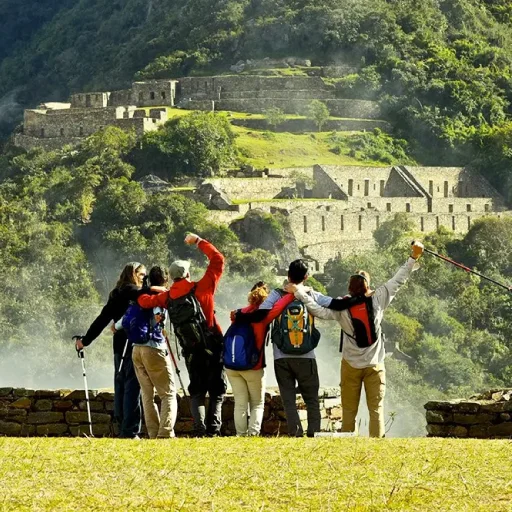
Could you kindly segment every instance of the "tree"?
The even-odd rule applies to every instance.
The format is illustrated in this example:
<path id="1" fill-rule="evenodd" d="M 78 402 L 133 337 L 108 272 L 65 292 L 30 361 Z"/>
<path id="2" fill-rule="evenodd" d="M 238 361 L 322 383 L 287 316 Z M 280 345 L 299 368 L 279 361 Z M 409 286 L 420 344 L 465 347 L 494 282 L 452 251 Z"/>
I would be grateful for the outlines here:
<path id="1" fill-rule="evenodd" d="M 299 197 L 303 198 L 305 193 L 306 188 L 312 189 L 316 184 L 316 180 L 311 176 L 302 171 L 298 170 L 295 170 L 290 173 L 290 179 L 294 181 L 295 183 L 297 194 Z"/>
<path id="2" fill-rule="evenodd" d="M 267 124 L 271 126 L 275 130 L 277 126 L 285 122 L 286 120 L 286 116 L 282 109 L 275 107 L 271 107 L 263 111 L 264 113 Z"/>
<path id="3" fill-rule="evenodd" d="M 223 168 L 236 165 L 238 161 L 238 150 L 235 144 L 235 135 L 226 116 L 221 114 L 201 112 L 196 112 L 189 115 L 172 119 L 157 131 L 146 134 L 141 141 L 141 148 L 136 150 L 132 154 L 132 160 L 136 167 L 138 176 L 150 173 L 169 179 L 185 175 L 190 176 L 210 176 L 216 174 Z"/>
<path id="4" fill-rule="evenodd" d="M 326 105 L 322 102 L 318 100 L 313 100 L 310 104 L 307 111 L 307 118 L 313 121 L 317 128 L 319 132 L 323 126 L 328 119 L 330 115 L 329 111 Z"/>

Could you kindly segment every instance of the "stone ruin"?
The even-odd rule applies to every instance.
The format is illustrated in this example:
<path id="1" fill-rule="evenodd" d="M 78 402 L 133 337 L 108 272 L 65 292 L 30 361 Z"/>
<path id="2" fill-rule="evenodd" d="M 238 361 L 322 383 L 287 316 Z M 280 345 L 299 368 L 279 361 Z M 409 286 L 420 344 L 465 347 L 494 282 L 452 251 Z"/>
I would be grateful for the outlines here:
<path id="1" fill-rule="evenodd" d="M 84 390 L 33 390 L 22 388 L 0 388 L 0 436 L 23 437 L 35 437 L 52 436 L 65 437 L 89 434 L 88 418 Z M 113 419 L 114 401 L 114 394 L 109 391 L 90 390 L 89 393 L 94 437 L 110 437 L 116 434 Z M 282 435 L 286 433 L 286 420 L 283 403 L 279 395 L 269 390 L 265 396 L 264 420 L 261 434 L 267 436 Z M 335 431 L 341 428 L 341 410 L 339 388 L 327 388 L 319 390 L 323 431 Z M 193 424 L 188 398 L 178 395 L 178 414 L 175 430 L 177 436 L 187 436 L 193 431 Z M 228 395 L 224 401 L 222 409 L 222 434 L 226 436 L 235 435 L 234 416 L 234 400 L 232 395 Z M 304 401 L 298 398 L 299 417 L 304 423 L 307 417 Z"/>
<path id="2" fill-rule="evenodd" d="M 512 389 L 503 389 L 501 390 L 493 390 L 474 396 L 467 400 L 462 399 L 446 401 L 431 401 L 425 404 L 428 437 L 480 438 L 512 438 Z"/>

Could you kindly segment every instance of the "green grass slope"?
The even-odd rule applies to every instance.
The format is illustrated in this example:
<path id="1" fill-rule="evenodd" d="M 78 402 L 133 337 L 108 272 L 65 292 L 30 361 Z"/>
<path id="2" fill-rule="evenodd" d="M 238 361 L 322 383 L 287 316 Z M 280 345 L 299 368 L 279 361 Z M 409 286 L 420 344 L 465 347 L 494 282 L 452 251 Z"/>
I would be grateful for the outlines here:
<path id="1" fill-rule="evenodd" d="M 50 510 L 69 511 L 82 510 L 253 511 L 342 511 L 406 510 L 411 511 L 508 511 L 512 502 L 512 467 L 510 463 L 511 443 L 506 441 L 417 439 L 410 440 L 326 439 L 254 439 L 232 438 L 155 441 L 65 439 L 5 439 L 0 439 L 0 468 L 0 510 Z"/>

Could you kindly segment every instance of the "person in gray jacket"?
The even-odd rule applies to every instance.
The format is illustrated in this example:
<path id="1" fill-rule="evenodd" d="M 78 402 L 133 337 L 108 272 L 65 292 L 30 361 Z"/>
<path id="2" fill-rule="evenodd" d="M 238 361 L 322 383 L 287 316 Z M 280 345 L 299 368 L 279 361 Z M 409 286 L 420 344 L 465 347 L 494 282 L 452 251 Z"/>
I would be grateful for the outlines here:
<path id="1" fill-rule="evenodd" d="M 303 285 L 288 284 L 285 289 L 305 304 L 312 315 L 319 318 L 338 321 L 343 331 L 342 346 L 341 387 L 343 418 L 342 431 L 354 433 L 362 385 L 364 384 L 370 420 L 369 431 L 371 437 L 384 437 L 385 431 L 383 402 L 385 393 L 386 381 L 384 362 L 385 351 L 381 327 L 384 312 L 394 298 L 398 290 L 408 279 L 415 267 L 416 261 L 423 253 L 423 244 L 414 241 L 411 256 L 392 278 L 373 292 L 370 288 L 370 275 L 362 270 L 351 276 L 349 283 L 349 296 L 354 297 L 365 297 L 364 302 L 342 311 L 336 311 L 336 298 L 326 307 L 316 302 L 314 297 L 308 294 Z"/>

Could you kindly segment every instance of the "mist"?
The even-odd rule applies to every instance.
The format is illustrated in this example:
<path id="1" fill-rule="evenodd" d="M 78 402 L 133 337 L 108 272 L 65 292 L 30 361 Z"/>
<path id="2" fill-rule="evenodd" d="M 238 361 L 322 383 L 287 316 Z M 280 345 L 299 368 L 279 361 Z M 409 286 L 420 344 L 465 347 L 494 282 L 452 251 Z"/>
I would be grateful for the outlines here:
<path id="1" fill-rule="evenodd" d="M 28 327 L 31 335 L 21 342 L 0 345 L 0 387 L 20 387 L 32 389 L 84 389 L 81 364 L 71 339 L 71 333 L 82 335 L 101 309 L 102 304 L 94 304 L 75 325 L 67 325 L 65 329 L 69 336 L 62 336 L 62 323 L 60 318 L 45 319 L 45 328 L 37 327 L 37 321 Z M 423 435 L 425 422 L 422 410 L 423 403 L 395 403 L 390 399 L 399 383 L 388 375 L 386 408 L 386 419 L 389 423 L 388 437 Z M 89 389 L 112 389 L 114 380 L 112 337 L 108 327 L 85 351 L 85 362 Z M 316 351 L 321 388 L 339 388 L 341 359 L 338 349 L 340 329 L 336 322 L 319 321 L 317 325 L 323 336 Z M 230 324 L 229 314 L 231 310 L 247 306 L 247 294 L 254 282 L 242 278 L 226 275 L 221 280 L 216 296 L 216 315 L 224 332 Z M 278 391 L 273 366 L 272 346 L 266 346 L 266 384 L 270 391 Z M 360 435 L 368 435 L 368 414 L 363 391 L 358 419 Z M 177 359 L 184 385 L 188 386 L 189 380 L 183 357 Z M 199 280 L 204 269 L 192 267 L 192 279 Z M 175 338 L 171 334 L 170 341 L 173 352 L 178 355 Z M 176 376 L 176 385 L 181 387 Z M 283 281 L 277 277 L 276 283 Z"/>

